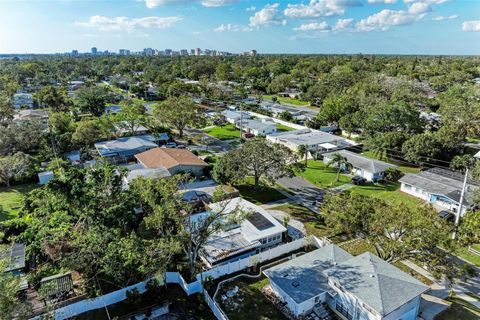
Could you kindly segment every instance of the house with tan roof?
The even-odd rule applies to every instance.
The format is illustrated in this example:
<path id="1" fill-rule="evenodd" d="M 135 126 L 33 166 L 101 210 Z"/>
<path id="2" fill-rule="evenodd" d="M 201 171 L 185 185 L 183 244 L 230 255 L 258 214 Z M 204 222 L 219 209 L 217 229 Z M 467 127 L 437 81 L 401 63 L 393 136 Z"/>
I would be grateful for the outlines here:
<path id="1" fill-rule="evenodd" d="M 198 177 L 204 176 L 204 169 L 209 165 L 187 149 L 161 148 L 155 148 L 135 155 L 138 162 L 145 168 L 158 168 L 162 167 L 169 171 L 171 175 L 183 172 L 189 172 Z"/>

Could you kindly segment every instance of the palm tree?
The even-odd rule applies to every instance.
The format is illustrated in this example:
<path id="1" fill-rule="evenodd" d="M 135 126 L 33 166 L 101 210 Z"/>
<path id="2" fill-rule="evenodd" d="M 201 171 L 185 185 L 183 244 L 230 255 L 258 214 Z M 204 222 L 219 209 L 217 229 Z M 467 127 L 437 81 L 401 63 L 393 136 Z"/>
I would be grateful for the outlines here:
<path id="1" fill-rule="evenodd" d="M 300 159 L 303 158 L 304 158 L 305 163 L 305 167 L 307 167 L 308 155 L 309 151 L 308 149 L 308 145 L 304 144 L 303 145 L 299 145 L 297 148 L 297 153 Z"/>
<path id="2" fill-rule="evenodd" d="M 334 155 L 333 153 L 331 160 L 327 162 L 327 167 L 333 166 L 337 166 L 337 171 L 336 182 L 339 182 L 339 176 L 342 169 L 343 168 L 350 168 L 353 166 L 348 162 L 347 158 L 346 158 L 339 153 L 335 153 Z"/>

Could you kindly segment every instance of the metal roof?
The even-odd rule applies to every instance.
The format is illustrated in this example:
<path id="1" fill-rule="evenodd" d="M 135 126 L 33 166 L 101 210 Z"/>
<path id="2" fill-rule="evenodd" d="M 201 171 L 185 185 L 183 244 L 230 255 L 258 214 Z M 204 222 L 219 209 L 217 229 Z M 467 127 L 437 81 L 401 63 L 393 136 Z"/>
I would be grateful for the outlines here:
<path id="1" fill-rule="evenodd" d="M 3 257 L 8 259 L 9 264 L 4 270 L 4 272 L 8 272 L 25 268 L 25 245 L 22 243 L 15 243 L 3 254 L 2 255 Z"/>
<path id="2" fill-rule="evenodd" d="M 362 169 L 368 172 L 375 173 L 379 173 L 384 171 L 389 168 L 395 168 L 398 166 L 391 164 L 378 160 L 372 159 L 350 151 L 346 150 L 339 150 L 332 152 L 324 153 L 323 156 L 328 157 L 338 153 L 347 159 L 347 160 L 353 167 Z"/>

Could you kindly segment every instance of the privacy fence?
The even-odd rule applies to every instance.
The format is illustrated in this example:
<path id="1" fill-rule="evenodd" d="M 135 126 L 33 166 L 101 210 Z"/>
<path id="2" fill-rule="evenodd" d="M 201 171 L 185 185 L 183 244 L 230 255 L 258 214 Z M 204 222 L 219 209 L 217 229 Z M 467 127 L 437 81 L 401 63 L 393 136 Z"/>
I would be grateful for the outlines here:
<path id="1" fill-rule="evenodd" d="M 320 248 L 330 243 L 328 239 L 324 238 L 320 239 L 313 236 L 300 239 L 274 247 L 254 255 L 229 263 L 215 267 L 196 276 L 196 281 L 188 284 L 179 272 L 166 272 L 165 277 L 166 284 L 179 284 L 187 295 L 203 292 L 205 300 L 217 319 L 222 320 L 227 320 L 228 318 L 217 304 L 209 295 L 207 290 L 203 290 L 202 282 L 209 277 L 216 279 L 226 275 L 231 274 L 279 257 L 300 249 L 308 245 L 312 245 Z M 83 313 L 97 309 L 104 308 L 122 301 L 126 299 L 126 294 L 128 290 L 136 289 L 141 293 L 146 292 L 146 286 L 147 280 L 136 284 L 107 294 L 93 299 L 86 299 L 55 310 L 55 320 L 61 320 L 68 319 Z"/>

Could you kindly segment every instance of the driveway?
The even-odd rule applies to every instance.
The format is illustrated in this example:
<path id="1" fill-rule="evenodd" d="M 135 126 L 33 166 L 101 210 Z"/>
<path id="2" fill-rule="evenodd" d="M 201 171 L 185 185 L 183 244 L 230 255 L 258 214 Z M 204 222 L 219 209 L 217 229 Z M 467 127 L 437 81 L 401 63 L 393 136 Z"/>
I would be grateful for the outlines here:
<path id="1" fill-rule="evenodd" d="M 286 177 L 277 180 L 276 182 L 280 185 L 306 202 L 310 205 L 314 205 L 315 203 L 322 202 L 324 195 L 325 191 L 317 187 L 303 178 L 304 177 L 294 177 L 290 178 Z"/>

